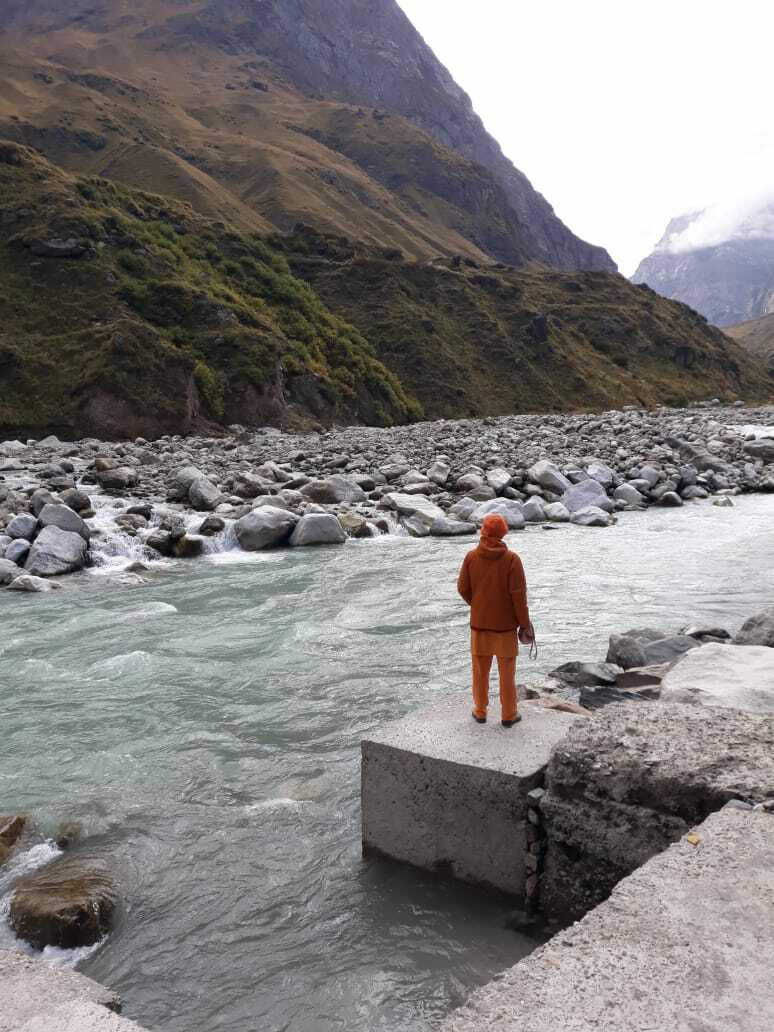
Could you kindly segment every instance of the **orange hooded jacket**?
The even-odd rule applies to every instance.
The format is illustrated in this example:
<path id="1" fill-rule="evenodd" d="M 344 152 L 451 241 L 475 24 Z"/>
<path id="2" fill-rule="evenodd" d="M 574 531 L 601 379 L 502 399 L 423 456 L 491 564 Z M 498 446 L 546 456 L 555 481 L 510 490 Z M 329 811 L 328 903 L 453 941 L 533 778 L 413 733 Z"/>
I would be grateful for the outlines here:
<path id="1" fill-rule="evenodd" d="M 470 606 L 470 625 L 473 630 L 502 632 L 513 631 L 530 626 L 525 574 L 519 556 L 508 549 L 500 537 L 484 533 L 488 528 L 485 524 L 478 546 L 466 555 L 459 574 L 457 586 L 459 594 Z"/>

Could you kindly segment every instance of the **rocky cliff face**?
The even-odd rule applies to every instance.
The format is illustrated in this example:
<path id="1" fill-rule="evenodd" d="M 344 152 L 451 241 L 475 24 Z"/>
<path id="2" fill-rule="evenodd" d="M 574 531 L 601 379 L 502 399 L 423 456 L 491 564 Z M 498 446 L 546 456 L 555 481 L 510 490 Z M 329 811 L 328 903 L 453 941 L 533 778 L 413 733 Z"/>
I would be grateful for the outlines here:
<path id="1" fill-rule="evenodd" d="M 59 32 L 77 27 L 79 31 L 130 34 L 147 49 L 181 55 L 203 47 L 243 62 L 252 58 L 256 74 L 271 67 L 312 101 L 331 100 L 352 105 L 364 105 L 404 118 L 453 152 L 489 173 L 473 192 L 477 208 L 473 226 L 462 226 L 466 239 L 502 261 L 537 260 L 560 269 L 614 271 L 616 267 L 605 250 L 580 241 L 557 217 L 548 203 L 504 155 L 473 110 L 470 99 L 454 81 L 393 0 L 162 0 L 152 4 L 145 0 L 129 5 L 112 0 L 97 5 L 90 0 L 75 0 L 65 8 L 54 0 L 6 0 L 0 15 L 0 27 L 15 32 Z M 383 182 L 385 174 L 394 178 L 394 170 L 371 165 L 371 175 Z M 481 219 L 482 191 L 490 197 L 488 220 Z M 504 233 L 512 240 L 508 247 L 498 240 Z"/>
<path id="2" fill-rule="evenodd" d="M 678 235 L 685 232 L 698 215 L 674 218 L 653 253 L 641 262 L 632 279 L 636 283 L 646 283 L 663 296 L 686 303 L 706 317 L 712 324 L 724 327 L 754 319 L 774 311 L 774 240 L 763 237 L 745 236 L 690 250 L 674 251 L 670 243 Z"/>

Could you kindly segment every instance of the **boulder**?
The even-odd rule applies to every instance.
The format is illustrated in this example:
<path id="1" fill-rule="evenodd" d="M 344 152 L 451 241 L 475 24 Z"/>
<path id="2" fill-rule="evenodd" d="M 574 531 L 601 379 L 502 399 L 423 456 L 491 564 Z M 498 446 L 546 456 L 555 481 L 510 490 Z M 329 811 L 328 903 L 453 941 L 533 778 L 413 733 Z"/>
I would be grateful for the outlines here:
<path id="1" fill-rule="evenodd" d="M 27 574 L 22 574 L 13 580 L 8 586 L 7 590 L 30 593 L 39 593 L 61 588 L 60 584 L 38 577 Z"/>
<path id="2" fill-rule="evenodd" d="M 527 470 L 529 480 L 554 493 L 562 495 L 572 487 L 570 480 L 564 476 L 556 465 L 548 460 L 540 460 Z"/>
<path id="3" fill-rule="evenodd" d="M 21 575 L 22 571 L 15 561 L 4 558 L 0 560 L 0 586 L 6 586 Z"/>
<path id="4" fill-rule="evenodd" d="M 523 529 L 526 523 L 520 502 L 507 499 L 496 499 L 483 502 L 474 509 L 470 515 L 469 520 L 479 526 L 488 515 L 495 514 L 503 516 L 511 530 Z"/>
<path id="5" fill-rule="evenodd" d="M 150 534 L 145 541 L 147 547 L 157 552 L 164 557 L 170 558 L 174 556 L 174 546 L 175 542 L 172 538 L 169 532 L 159 529 Z"/>
<path id="6" fill-rule="evenodd" d="M 439 486 L 443 487 L 447 483 L 450 473 L 450 467 L 448 463 L 440 459 L 438 459 L 428 468 L 427 473 L 428 479 Z"/>
<path id="7" fill-rule="evenodd" d="M 616 686 L 624 690 L 635 691 L 643 697 L 656 698 L 660 696 L 660 689 L 664 676 L 670 668 L 670 664 L 660 664 L 656 665 L 630 668 L 619 673 L 616 677 Z"/>
<path id="8" fill-rule="evenodd" d="M 667 662 L 672 662 L 691 649 L 700 647 L 700 643 L 688 635 L 675 635 L 646 643 L 642 646 L 645 657 L 645 665 L 661 664 Z"/>
<path id="9" fill-rule="evenodd" d="M 646 498 L 630 483 L 623 483 L 613 491 L 613 498 L 624 502 L 628 505 L 637 506 L 642 506 L 646 504 Z"/>
<path id="10" fill-rule="evenodd" d="M 562 496 L 561 500 L 567 509 L 572 514 L 591 506 L 602 508 L 609 500 L 603 487 L 595 480 L 589 478 L 571 486 Z"/>
<path id="11" fill-rule="evenodd" d="M 470 473 L 462 475 L 458 478 L 455 484 L 455 490 L 459 493 L 463 493 L 472 495 L 473 492 L 479 490 L 485 486 L 483 477 L 474 473 Z"/>
<path id="12" fill-rule="evenodd" d="M 510 485 L 512 478 L 512 474 L 502 467 L 497 467 L 487 471 L 485 476 L 486 482 L 489 486 L 497 495 L 501 494 Z"/>
<path id="13" fill-rule="evenodd" d="M 254 510 L 235 522 L 234 528 L 236 536 L 241 548 L 247 551 L 256 551 L 278 546 L 285 543 L 290 536 L 299 519 L 296 515 L 283 509 L 266 506 Z"/>
<path id="14" fill-rule="evenodd" d="M 734 639 L 734 644 L 750 646 L 754 645 L 774 648 L 774 607 L 749 617 L 742 626 Z"/>
<path id="15" fill-rule="evenodd" d="M 264 479 L 249 473 L 237 473 L 233 479 L 233 491 L 238 497 L 246 499 L 253 499 L 265 493 L 270 486 L 270 482 Z"/>
<path id="16" fill-rule="evenodd" d="M 440 516 L 430 526 L 430 535 L 444 537 L 453 536 L 461 536 L 475 534 L 477 530 L 475 523 L 463 521 L 453 519 L 447 516 Z"/>
<path id="17" fill-rule="evenodd" d="M 392 509 L 402 516 L 416 516 L 429 528 L 436 519 L 444 515 L 443 510 L 424 496 L 420 495 L 412 495 L 396 492 L 390 492 L 381 500 L 380 507 Z"/>
<path id="18" fill-rule="evenodd" d="M 448 514 L 451 518 L 464 521 L 468 521 L 473 512 L 477 507 L 479 503 L 469 497 L 463 497 L 450 507 Z"/>
<path id="19" fill-rule="evenodd" d="M 110 931 L 117 903 L 114 887 L 104 867 L 94 859 L 74 855 L 58 859 L 18 881 L 12 895 L 9 914 L 10 923 L 17 936 L 39 950 L 51 946 L 68 949 L 92 945 L 101 939 Z"/>
<path id="20" fill-rule="evenodd" d="M 27 818 L 22 815 L 6 815 L 0 817 L 0 866 L 4 863 L 11 849 L 16 845 L 22 834 L 27 824 Z"/>
<path id="21" fill-rule="evenodd" d="M 20 538 L 11 542 L 5 550 L 4 558 L 18 566 L 23 566 L 28 556 L 31 546 L 30 542 L 25 539 Z"/>
<path id="22" fill-rule="evenodd" d="M 41 509 L 38 519 L 41 527 L 54 526 L 65 531 L 78 534 L 88 543 L 90 536 L 90 529 L 81 517 L 72 509 L 68 506 L 63 504 L 48 503 Z"/>
<path id="23" fill-rule="evenodd" d="M 25 570 L 33 576 L 44 577 L 57 576 L 83 569 L 87 558 L 87 543 L 80 534 L 63 530 L 56 526 L 51 525 L 43 528 L 33 544 L 25 564 Z"/>
<path id="24" fill-rule="evenodd" d="M 78 513 L 91 509 L 91 498 L 84 492 L 74 488 L 71 488 L 64 491 L 61 495 L 61 499 L 62 503 Z"/>
<path id="25" fill-rule="evenodd" d="M 411 516 L 404 516 L 400 517 L 400 524 L 407 532 L 411 537 L 422 538 L 430 535 L 430 526 L 415 514 Z"/>
<path id="26" fill-rule="evenodd" d="M 560 502 L 552 502 L 544 505 L 545 518 L 552 522 L 568 522 L 571 518 L 568 509 Z"/>
<path id="27" fill-rule="evenodd" d="M 762 460 L 764 464 L 774 463 L 774 439 L 760 439 L 753 441 L 745 442 L 743 446 L 744 451 L 752 458 Z"/>
<path id="28" fill-rule="evenodd" d="M 671 491 L 666 491 L 658 497 L 657 504 L 666 507 L 679 507 L 683 505 L 683 500 L 677 492 L 669 490 Z"/>
<path id="29" fill-rule="evenodd" d="M 774 649 L 765 646 L 710 643 L 692 650 L 675 664 L 664 676 L 662 684 L 662 700 L 666 702 L 694 703 L 706 706 L 730 708 L 755 713 L 774 713 Z"/>
<path id="30" fill-rule="evenodd" d="M 130 467 L 118 467 L 97 473 L 97 479 L 99 484 L 103 489 L 108 490 L 124 491 L 136 484 L 137 480 L 137 473 L 135 469 Z"/>
<path id="31" fill-rule="evenodd" d="M 537 497 L 531 497 L 524 502 L 521 507 L 524 520 L 529 523 L 543 522 L 547 518 L 542 500 Z"/>
<path id="32" fill-rule="evenodd" d="M 339 520 L 334 514 L 327 513 L 311 514 L 302 516 L 296 525 L 289 539 L 289 543 L 292 547 L 328 544 L 340 544 L 346 541 L 347 535 Z"/>
<path id="33" fill-rule="evenodd" d="M 366 500 L 366 495 L 362 488 L 352 479 L 339 473 L 328 478 L 320 480 L 312 480 L 301 488 L 301 492 L 308 500 L 320 504 L 335 504 L 361 502 Z"/>
<path id="34" fill-rule="evenodd" d="M 586 471 L 589 477 L 597 482 L 605 488 L 609 488 L 613 485 L 616 476 L 614 470 L 603 462 L 595 461 L 586 466 Z"/>
<path id="35" fill-rule="evenodd" d="M 588 505 L 584 507 L 571 512 L 570 521 L 573 524 L 585 527 L 605 527 L 610 526 L 613 521 L 610 515 L 597 506 Z"/>
<path id="36" fill-rule="evenodd" d="M 620 668 L 610 663 L 589 663 L 573 661 L 563 664 L 550 672 L 548 676 L 555 678 L 567 684 L 577 687 L 600 685 L 615 685 Z"/>
<path id="37" fill-rule="evenodd" d="M 705 489 L 697 485 L 690 485 L 680 489 L 680 495 L 684 501 L 688 501 L 708 498 L 709 492 Z"/>
<path id="38" fill-rule="evenodd" d="M 38 488 L 31 496 L 29 505 L 33 514 L 37 517 L 45 504 L 56 501 L 55 496 L 48 490 L 44 488 Z"/>
<path id="39" fill-rule="evenodd" d="M 202 479 L 206 479 L 205 474 L 195 466 L 189 465 L 178 468 L 175 472 L 171 491 L 181 500 L 187 496 L 191 486 L 196 480 Z"/>
<path id="40" fill-rule="evenodd" d="M 186 559 L 197 558 L 204 554 L 206 538 L 195 534 L 184 534 L 183 536 L 174 541 L 172 548 L 174 556 L 181 559 Z"/>
<path id="41" fill-rule="evenodd" d="M 369 524 L 365 517 L 355 513 L 344 513 L 338 518 L 339 522 L 349 536 L 358 539 L 368 538 L 372 536 Z"/>
<path id="42" fill-rule="evenodd" d="M 199 477 L 192 482 L 188 491 L 189 500 L 194 508 L 201 511 L 213 511 L 224 497 L 221 492 L 211 481 L 204 477 Z"/>
<path id="43" fill-rule="evenodd" d="M 625 670 L 632 668 L 644 667 L 647 663 L 645 653 L 641 643 L 633 636 L 612 634 L 609 639 L 609 645 L 606 659 L 607 663 L 614 664 Z"/>
<path id="44" fill-rule="evenodd" d="M 22 513 L 15 516 L 8 524 L 6 528 L 6 534 L 14 539 L 20 539 L 32 541 L 35 535 L 37 528 L 37 519 L 32 514 L 26 513 Z"/>
<path id="45" fill-rule="evenodd" d="M 209 537 L 215 536 L 225 530 L 226 524 L 225 520 L 219 516 L 209 515 L 203 521 L 200 525 L 197 531 L 197 535 Z"/>

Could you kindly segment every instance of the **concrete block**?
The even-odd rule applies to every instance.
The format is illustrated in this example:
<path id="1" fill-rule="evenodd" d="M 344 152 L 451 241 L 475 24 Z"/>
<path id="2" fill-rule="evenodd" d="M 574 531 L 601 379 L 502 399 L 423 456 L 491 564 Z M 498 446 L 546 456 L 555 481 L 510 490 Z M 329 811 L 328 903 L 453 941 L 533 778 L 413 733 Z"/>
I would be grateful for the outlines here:
<path id="1" fill-rule="evenodd" d="M 54 967 L 41 960 L 14 950 L 0 950 L 0 1032 L 142 1032 L 139 1026 L 115 1013 L 120 1007 L 120 996 L 85 976 L 72 970 Z"/>
<path id="2" fill-rule="evenodd" d="M 442 870 L 463 881 L 491 887 L 519 897 L 524 893 L 528 792 L 541 785 L 550 752 L 578 717 L 524 702 L 520 708 L 523 720 L 511 729 L 502 728 L 498 719 L 480 726 L 471 719 L 471 701 L 467 694 L 450 697 L 392 724 L 362 742 L 362 834 L 364 855 L 381 855 L 429 870 Z"/>
<path id="3" fill-rule="evenodd" d="M 697 1032 L 768 1032 L 774 1028 L 774 987 L 771 958 L 774 954 L 774 815 L 724 808 L 620 883 L 607 901 L 470 997 L 468 1002 L 446 1019 L 438 1032 Z"/>

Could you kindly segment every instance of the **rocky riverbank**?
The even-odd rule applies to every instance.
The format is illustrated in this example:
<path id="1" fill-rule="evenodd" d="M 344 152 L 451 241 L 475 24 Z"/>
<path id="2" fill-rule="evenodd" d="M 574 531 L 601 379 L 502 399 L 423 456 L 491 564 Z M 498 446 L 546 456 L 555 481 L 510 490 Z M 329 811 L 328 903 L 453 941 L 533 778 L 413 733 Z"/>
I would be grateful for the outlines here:
<path id="1" fill-rule="evenodd" d="M 107 442 L 90 439 L 70 443 L 52 436 L 40 441 L 6 441 L 0 445 L 0 583 L 18 591 L 49 590 L 61 575 L 103 563 L 116 554 L 137 565 L 165 558 L 192 558 L 214 550 L 237 547 L 250 551 L 273 547 L 344 543 L 348 537 L 365 538 L 391 532 L 421 537 L 474 534 L 486 514 L 499 511 L 514 531 L 538 523 L 550 528 L 565 523 L 591 527 L 611 527 L 618 512 L 652 506 L 677 507 L 709 500 L 730 506 L 734 495 L 744 492 L 774 492 L 774 407 L 725 406 L 709 402 L 684 410 L 627 408 L 600 414 L 521 416 L 417 424 L 387 429 L 353 427 L 321 433 L 289 434 L 277 430 L 234 427 L 226 437 L 163 437 L 153 441 Z"/>

